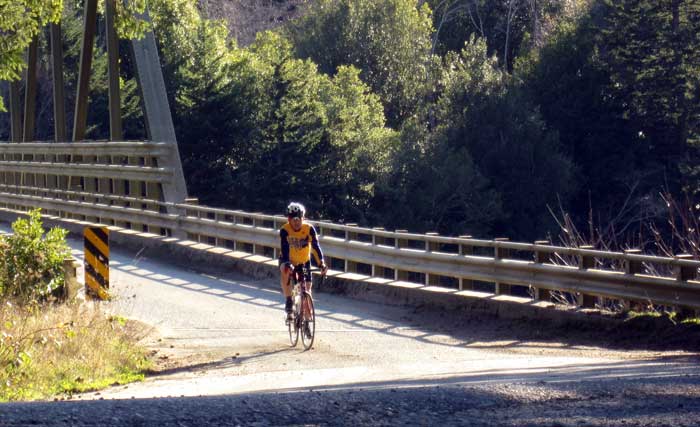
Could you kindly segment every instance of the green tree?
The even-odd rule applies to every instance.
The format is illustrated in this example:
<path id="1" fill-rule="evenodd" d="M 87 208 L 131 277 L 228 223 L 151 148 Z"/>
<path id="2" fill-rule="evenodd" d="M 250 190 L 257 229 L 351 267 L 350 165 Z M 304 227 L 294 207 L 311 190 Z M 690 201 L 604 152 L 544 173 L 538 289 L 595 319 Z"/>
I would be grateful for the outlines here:
<path id="1" fill-rule="evenodd" d="M 625 228 L 645 222 L 655 217 L 663 221 L 663 207 L 654 202 L 659 190 L 677 192 L 683 183 L 691 191 L 700 187 L 697 177 L 699 161 L 693 143 L 697 138 L 697 99 L 697 73 L 690 72 L 697 62 L 697 54 L 692 53 L 697 43 L 686 27 L 692 27 L 693 7 L 689 3 L 677 2 L 678 41 L 673 37 L 674 9 L 666 2 L 629 1 L 625 2 L 596 2 L 587 15 L 578 19 L 562 20 L 541 49 L 521 58 L 516 66 L 516 75 L 524 80 L 524 86 L 549 126 L 558 131 L 565 150 L 577 165 L 578 190 L 568 207 L 579 224 L 589 220 L 590 212 L 608 229 L 620 234 Z"/>
<path id="2" fill-rule="evenodd" d="M 420 232 L 436 231 L 448 235 L 471 234 L 481 236 L 493 236 L 495 223 L 504 216 L 500 196 L 486 177 L 482 176 L 466 147 L 451 147 L 446 144 L 434 144 L 424 126 L 414 120 L 409 120 L 404 129 L 401 148 L 393 158 L 391 173 L 378 181 L 378 190 L 373 204 L 375 208 L 373 223 Z"/>
<path id="3" fill-rule="evenodd" d="M 43 27 L 50 22 L 58 22 L 63 6 L 63 0 L 0 0 L 0 81 L 11 81 L 18 80 L 26 66 L 24 58 L 24 52 Z M 2 97 L 0 97 L 0 111 L 6 111 Z"/>
<path id="4" fill-rule="evenodd" d="M 247 192 L 246 197 L 235 197 L 260 208 L 279 209 L 290 198 L 309 200 L 312 211 L 338 219 L 365 220 L 374 191 L 374 184 L 378 176 L 387 172 L 389 155 L 397 141 L 396 133 L 384 127 L 383 109 L 379 100 L 359 78 L 359 71 L 353 67 L 340 67 L 333 78 L 318 72 L 316 65 L 311 61 L 291 58 L 291 45 L 284 39 L 271 33 L 264 33 L 249 50 L 259 61 L 248 63 L 262 68 L 260 73 L 269 85 L 263 92 L 269 96 L 260 102 L 251 100 L 269 111 L 259 121 L 261 130 L 257 143 L 251 142 L 236 150 L 230 160 L 235 180 L 244 184 L 234 187 L 234 191 L 243 190 Z"/>
<path id="5" fill-rule="evenodd" d="M 189 192 L 200 197 L 203 203 L 226 204 L 229 191 L 234 185 L 226 158 L 241 145 L 241 141 L 260 140 L 252 135 L 256 132 L 255 111 L 247 111 L 243 99 L 260 100 L 264 93 L 240 92 L 241 88 L 250 89 L 256 80 L 255 71 L 246 66 L 251 57 L 228 45 L 226 28 L 223 22 L 202 19 L 193 0 L 155 0 L 150 3 L 153 25 L 160 51 L 167 91 L 172 111 Z M 241 86 L 238 81 L 246 82 Z"/>
<path id="6" fill-rule="evenodd" d="M 360 220 L 364 217 L 373 194 L 375 177 L 387 171 L 389 154 L 397 140 L 396 133 L 384 127 L 383 109 L 378 97 L 359 79 L 359 71 L 352 67 L 340 67 L 334 77 L 320 73 L 313 61 L 295 59 L 291 43 L 279 34 L 268 32 L 259 34 L 255 43 L 246 49 L 238 48 L 234 42 L 227 42 L 227 30 L 222 23 L 201 18 L 193 0 L 155 1 L 152 5 L 155 29 L 162 48 L 168 93 L 174 107 L 176 128 L 189 189 L 204 203 L 240 208 L 278 212 L 293 197 L 307 201 L 312 212 L 322 215 Z"/>
<path id="7" fill-rule="evenodd" d="M 610 92 L 624 108 L 623 114 L 637 125 L 640 135 L 650 140 L 653 155 L 667 165 L 667 172 L 673 181 L 678 174 L 677 166 L 682 159 L 690 154 L 690 144 L 700 140 L 700 34 L 700 2 L 687 0 L 637 0 L 611 1 L 605 0 L 603 11 L 605 19 L 598 38 L 604 61 L 611 71 Z"/>
<path id="8" fill-rule="evenodd" d="M 425 5 L 418 9 L 414 0 L 387 0 L 383 1 L 365 0 L 321 0 L 307 16 L 289 25 L 287 31 L 298 55 L 303 58 L 311 58 L 324 74 L 334 75 L 340 65 L 353 65 L 361 70 L 361 77 L 383 101 L 389 125 L 396 128 L 416 111 L 416 107 L 424 98 L 433 61 L 430 56 L 432 28 L 430 9 Z"/>
<path id="9" fill-rule="evenodd" d="M 86 139 L 99 140 L 109 139 L 108 66 L 106 48 L 106 33 L 98 30 L 93 48 L 93 57 L 88 98 L 89 102 L 88 113 L 88 125 Z M 66 107 L 74 105 L 77 91 L 80 55 L 82 43 L 82 33 L 84 28 L 83 17 L 84 10 L 79 3 L 66 2 L 61 21 L 63 36 L 64 66 L 64 75 L 66 91 Z M 129 52 L 129 41 L 121 40 L 119 45 L 120 57 L 120 97 L 125 139 L 145 139 L 144 122 L 139 90 Z M 38 104 L 46 103 L 46 108 L 38 108 L 38 111 L 43 111 L 44 117 L 37 120 L 38 123 L 50 123 L 53 119 L 52 108 L 51 84 L 47 82 L 42 88 L 44 95 L 38 97 Z M 124 23 L 123 36 L 138 37 L 143 27 L 133 24 Z M 43 140 L 51 140 L 53 128 L 49 126 L 39 126 L 37 137 L 43 136 Z M 48 79 L 50 67 L 49 49 L 44 50 L 43 65 L 43 78 Z M 68 108 L 67 112 L 68 130 L 72 128 L 74 110 Z M 98 28 L 104 28 L 104 16 L 98 16 Z"/>
<path id="10" fill-rule="evenodd" d="M 662 182 L 663 177 L 657 174 L 648 139 L 641 138 L 633 123 L 624 118 L 624 106 L 609 90 L 612 84 L 609 67 L 602 61 L 596 40 L 600 29 L 594 19 L 595 14 L 576 19 L 563 20 L 552 33 L 546 44 L 540 49 L 520 58 L 515 68 L 515 75 L 523 81 L 523 87 L 534 104 L 538 105 L 543 118 L 550 128 L 558 132 L 563 150 L 575 163 L 577 190 L 567 208 L 579 224 L 587 220 L 592 208 L 603 223 L 613 222 L 624 208 L 624 201 L 630 198 L 626 208 L 639 213 L 643 210 L 634 202 L 650 191 L 649 182 Z"/>
<path id="11" fill-rule="evenodd" d="M 56 23 L 61 21 L 62 13 L 65 17 L 63 0 L 0 0 L 0 81 L 15 81 L 21 78 L 22 71 L 26 68 L 25 57 L 25 52 L 30 43 L 41 34 L 43 27 L 50 23 Z M 136 16 L 145 11 L 146 0 L 133 0 L 126 2 L 117 0 L 116 5 L 117 18 L 116 22 L 117 30 L 120 37 L 132 39 L 140 37 L 147 28 L 146 22 Z M 71 13 L 80 6 L 81 2 L 66 2 L 67 10 Z M 6 111 L 2 97 L 0 95 L 0 112 Z M 104 13 L 104 3 L 100 2 L 100 10 Z"/>
<path id="12" fill-rule="evenodd" d="M 447 144 L 453 147 L 467 147 L 482 174 L 488 178 L 501 197 L 505 216 L 496 222 L 496 229 L 511 236 L 540 237 L 550 229 L 551 223 L 546 206 L 556 205 L 560 199 L 566 202 L 573 186 L 571 161 L 562 152 L 557 133 L 548 130 L 538 111 L 518 85 L 504 73 L 498 70 L 496 57 L 487 57 L 487 47 L 484 39 L 469 41 L 459 55 L 450 54 L 446 59 L 447 74 L 445 91 L 438 103 L 440 107 L 438 136 Z"/>
<path id="13" fill-rule="evenodd" d="M 500 233 L 515 238 L 542 237 L 551 227 L 547 206 L 557 204 L 559 198 L 566 201 L 572 189 L 572 163 L 562 152 L 556 132 L 548 131 L 540 115 L 521 90 L 499 67 L 496 56 L 488 56 L 486 40 L 472 38 L 459 53 L 448 53 L 443 62 L 439 94 L 432 118 L 421 120 L 404 129 L 402 156 L 409 153 L 418 158 L 417 166 L 402 166 L 396 169 L 390 182 L 389 200 L 400 200 L 412 216 L 414 207 L 407 201 L 434 198 L 428 205 L 436 212 L 435 223 L 430 223 L 430 214 L 423 215 L 425 225 L 437 227 L 439 231 L 451 234 Z M 422 188 L 431 195 L 421 195 Z M 425 201 L 418 209 L 424 209 Z"/>

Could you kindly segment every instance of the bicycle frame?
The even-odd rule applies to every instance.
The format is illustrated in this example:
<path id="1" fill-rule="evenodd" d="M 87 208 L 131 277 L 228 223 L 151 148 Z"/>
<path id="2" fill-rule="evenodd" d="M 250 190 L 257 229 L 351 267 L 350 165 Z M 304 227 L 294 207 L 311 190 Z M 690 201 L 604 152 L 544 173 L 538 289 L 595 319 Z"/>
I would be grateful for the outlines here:
<path id="1" fill-rule="evenodd" d="M 309 273 L 306 268 L 302 265 L 295 266 L 290 274 L 290 281 L 293 287 L 292 292 L 293 297 L 300 296 L 303 301 L 303 297 L 309 295 L 311 290 L 311 281 L 306 279 Z M 298 284 L 299 288 L 298 291 L 295 289 Z M 307 281 L 309 285 L 307 290 Z"/>
<path id="2" fill-rule="evenodd" d="M 292 291 L 292 296 L 294 300 L 294 317 L 292 321 L 287 321 L 291 344 L 295 347 L 300 333 L 305 350 L 309 350 L 313 344 L 315 332 L 315 314 L 313 297 L 310 292 L 312 283 L 311 280 L 306 280 L 310 271 L 303 265 L 296 265 L 289 275 L 289 284 L 293 284 Z"/>

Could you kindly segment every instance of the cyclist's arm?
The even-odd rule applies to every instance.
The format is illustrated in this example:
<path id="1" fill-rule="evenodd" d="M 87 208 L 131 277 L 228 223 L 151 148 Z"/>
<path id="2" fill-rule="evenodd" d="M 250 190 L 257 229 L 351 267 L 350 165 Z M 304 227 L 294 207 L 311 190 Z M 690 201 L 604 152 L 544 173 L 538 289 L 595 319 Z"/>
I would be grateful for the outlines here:
<path id="1" fill-rule="evenodd" d="M 324 263 L 323 253 L 320 247 L 315 228 L 312 226 L 310 226 L 310 233 L 311 241 L 312 253 L 315 259 L 317 265 L 320 266 Z"/>
<path id="2" fill-rule="evenodd" d="M 288 231 L 282 228 L 279 233 L 281 242 L 281 253 L 280 258 L 281 262 L 286 263 L 290 263 L 289 251 L 290 253 L 289 243 L 287 238 L 288 236 Z"/>

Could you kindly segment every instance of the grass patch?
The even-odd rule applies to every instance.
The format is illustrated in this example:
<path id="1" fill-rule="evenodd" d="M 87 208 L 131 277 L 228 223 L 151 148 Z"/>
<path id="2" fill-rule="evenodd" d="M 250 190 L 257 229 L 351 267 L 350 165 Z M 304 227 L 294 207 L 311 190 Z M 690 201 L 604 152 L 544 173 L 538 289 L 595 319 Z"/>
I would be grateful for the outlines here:
<path id="1" fill-rule="evenodd" d="M 0 308 L 0 401 L 45 399 L 58 395 L 101 389 L 114 384 L 122 384 L 143 380 L 145 370 L 150 369 L 150 363 L 146 356 L 146 350 L 138 345 L 139 332 L 123 318 L 105 316 L 96 303 L 75 303 L 60 305 L 55 304 L 20 306 L 5 302 Z"/>
<path id="2" fill-rule="evenodd" d="M 641 312 L 635 311 L 629 311 L 627 314 L 627 319 L 633 319 L 642 317 L 653 318 L 658 318 L 662 317 L 662 313 L 658 311 L 645 311 Z"/>

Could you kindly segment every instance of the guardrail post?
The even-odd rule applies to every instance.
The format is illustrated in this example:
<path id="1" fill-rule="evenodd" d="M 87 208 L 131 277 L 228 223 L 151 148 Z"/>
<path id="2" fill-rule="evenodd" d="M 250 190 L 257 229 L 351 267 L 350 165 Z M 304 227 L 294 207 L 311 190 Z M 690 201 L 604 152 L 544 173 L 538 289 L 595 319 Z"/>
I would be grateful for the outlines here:
<path id="1" fill-rule="evenodd" d="M 549 289 L 539 288 L 535 287 L 533 296 L 536 301 L 542 301 L 551 302 L 551 292 Z M 544 264 L 550 262 L 550 252 L 536 250 L 534 253 L 534 262 L 538 264 Z M 538 240 L 533 243 L 536 245 L 549 245 L 552 243 L 548 240 Z"/>
<path id="2" fill-rule="evenodd" d="M 439 247 L 439 243 L 428 240 L 431 237 L 439 236 L 439 233 L 435 232 L 425 232 L 426 237 L 425 246 L 425 252 L 431 252 L 438 251 Z M 432 275 L 428 273 L 425 273 L 425 285 L 430 286 L 438 286 L 440 281 L 438 275 Z"/>
<path id="3" fill-rule="evenodd" d="M 328 220 L 322 219 L 318 219 L 317 222 L 318 227 L 316 231 L 321 238 L 330 237 L 334 237 L 332 230 L 325 227 L 325 224 L 332 224 L 332 222 Z M 326 262 L 330 269 L 335 269 L 336 262 L 337 258 L 327 257 Z M 344 267 L 344 262 L 343 265 Z"/>
<path id="4" fill-rule="evenodd" d="M 272 224 L 273 228 L 277 233 L 283 224 L 280 224 L 280 221 L 273 219 Z M 272 248 L 273 250 L 273 259 L 278 259 L 280 255 L 280 249 L 282 249 L 276 246 Z M 320 237 L 320 232 L 321 231 L 317 230 L 317 236 Z"/>
<path id="5" fill-rule="evenodd" d="M 579 269 L 584 270 L 595 267 L 595 258 L 591 256 L 587 255 L 579 255 L 578 257 Z M 594 249 L 595 246 L 585 245 L 579 247 L 579 249 L 590 250 Z"/>
<path id="6" fill-rule="evenodd" d="M 676 280 L 686 282 L 698 278 L 698 269 L 692 266 L 674 265 L 674 271 Z M 678 306 L 675 309 L 680 318 L 700 317 L 700 314 L 698 310 L 689 307 Z M 693 255 L 684 253 L 675 256 L 674 258 L 681 260 L 693 260 Z"/>
<path id="7" fill-rule="evenodd" d="M 347 230 L 346 228 L 345 233 L 345 240 L 347 241 L 354 240 L 358 240 L 358 233 L 353 231 Z M 348 227 L 356 227 L 359 225 L 355 223 L 346 223 L 348 224 L 344 224 Z"/>
<path id="8" fill-rule="evenodd" d="M 596 301 L 596 297 L 591 295 L 585 294 L 578 292 L 576 295 L 577 302 L 577 306 L 584 308 L 594 308 Z M 587 255 L 579 255 L 578 259 L 579 265 L 579 270 L 586 270 L 595 267 L 595 258 L 591 256 Z M 579 249 L 588 250 L 594 249 L 594 246 L 588 245 L 584 245 L 579 247 Z"/>
<path id="9" fill-rule="evenodd" d="M 192 209 L 192 210 L 185 208 L 184 207 L 182 214 L 180 214 L 186 217 L 191 217 L 200 218 L 200 212 L 201 211 Z M 195 242 L 199 242 L 199 237 L 197 234 L 188 232 L 186 235 L 187 240 L 190 240 Z M 193 203 L 187 200 L 186 201 L 185 205 L 186 204 L 196 205 L 197 203 Z"/>
<path id="10" fill-rule="evenodd" d="M 628 274 L 633 275 L 637 274 L 642 273 L 643 269 L 643 264 L 639 261 L 627 259 L 624 260 L 625 268 L 625 273 Z M 624 253 L 630 255 L 640 254 L 642 250 L 638 249 L 629 249 L 624 251 Z"/>
<path id="11" fill-rule="evenodd" d="M 493 240 L 497 243 L 494 248 L 494 259 L 498 260 L 507 259 L 510 255 L 510 249 L 501 247 L 497 242 L 506 242 L 510 240 L 507 238 L 496 238 Z M 511 285 L 498 282 L 495 282 L 495 294 L 500 295 L 509 295 L 511 292 Z"/>
<path id="12" fill-rule="evenodd" d="M 349 259 L 344 259 L 344 268 L 345 272 L 357 273 L 358 270 L 356 262 L 348 260 Z M 346 228 L 344 238 L 346 242 L 353 241 L 358 241 L 358 233 L 353 231 L 347 230 Z M 357 227 L 357 223 L 347 223 L 346 226 L 349 227 Z"/>
<path id="13" fill-rule="evenodd" d="M 324 219 L 318 219 L 317 221 L 316 219 L 317 228 L 316 226 L 317 235 L 320 237 L 325 236 L 326 232 L 325 227 L 324 229 L 323 223 L 326 222 Z M 280 229 L 281 228 L 283 224 L 278 224 Z"/>
<path id="14" fill-rule="evenodd" d="M 439 243 L 437 242 L 431 241 L 426 239 L 425 244 L 425 250 L 428 252 L 438 251 L 439 247 Z M 427 238 L 439 236 L 439 232 L 426 232 L 425 234 Z"/>
<path id="15" fill-rule="evenodd" d="M 143 181 L 131 180 L 129 182 L 129 191 L 126 195 L 127 197 L 138 198 L 142 197 L 142 186 Z M 145 166 L 139 157 L 134 157 L 130 156 L 128 159 L 128 164 L 132 166 Z M 131 222 L 131 229 L 139 231 L 148 231 L 148 225 L 139 223 Z M 132 208 L 140 208 L 140 206 L 135 206 L 130 202 L 126 202 L 126 205 Z"/>
<path id="16" fill-rule="evenodd" d="M 408 279 L 408 272 L 404 271 L 400 271 L 398 268 L 394 270 L 394 280 L 398 281 L 403 280 L 404 281 Z M 395 248 L 400 250 L 400 249 L 408 246 L 408 239 L 401 239 L 397 236 L 395 239 Z M 395 233 L 407 233 L 407 230 L 400 229 L 395 231 Z"/>
<path id="17" fill-rule="evenodd" d="M 252 218 L 252 226 L 255 228 L 264 226 L 264 220 L 258 219 L 260 218 L 255 217 L 255 215 L 262 215 L 262 213 L 258 212 L 254 212 Z M 265 251 L 265 247 L 261 245 L 253 244 L 253 254 L 256 255 L 262 255 L 264 256 Z"/>
<path id="18" fill-rule="evenodd" d="M 681 281 L 687 281 L 696 279 L 698 275 L 698 271 L 697 268 L 691 266 L 675 265 L 674 270 L 676 280 Z M 693 256 L 690 254 L 680 254 L 673 257 L 680 260 L 692 260 Z"/>
<path id="19" fill-rule="evenodd" d="M 65 259 L 63 262 L 64 282 L 62 298 L 69 301 L 74 299 L 77 295 L 80 286 L 77 277 L 77 269 L 80 264 L 74 257 Z"/>
<path id="20" fill-rule="evenodd" d="M 459 290 L 473 290 L 474 288 L 473 280 L 460 277 L 459 280 Z M 473 246 L 465 244 L 459 244 L 459 256 L 468 256 L 473 255 Z M 473 237 L 470 235 L 460 235 L 459 238 L 462 239 L 470 239 Z"/>
<path id="21" fill-rule="evenodd" d="M 225 244 L 226 239 L 221 238 L 217 236 L 214 236 L 214 246 L 219 247 L 226 247 L 226 242 Z M 214 212 L 214 216 L 213 220 L 217 222 L 223 221 L 226 215 L 218 212 Z"/>
<path id="22" fill-rule="evenodd" d="M 643 271 L 643 267 L 641 262 L 635 260 L 623 259 L 623 265 L 625 274 L 632 275 L 638 274 Z M 633 308 L 636 309 L 643 309 L 646 304 L 645 302 L 635 301 L 624 301 L 622 302 L 625 312 Z M 629 255 L 640 254 L 642 250 L 636 249 L 628 249 L 623 252 Z"/>
<path id="23" fill-rule="evenodd" d="M 371 276 L 377 277 L 379 272 L 382 278 L 385 274 L 384 271 L 384 267 L 373 264 L 371 266 Z M 377 236 L 376 234 L 372 234 L 372 242 L 373 246 L 385 244 L 385 239 L 381 236 Z M 373 227 L 372 230 L 379 231 L 383 231 L 386 230 L 382 227 Z"/>

